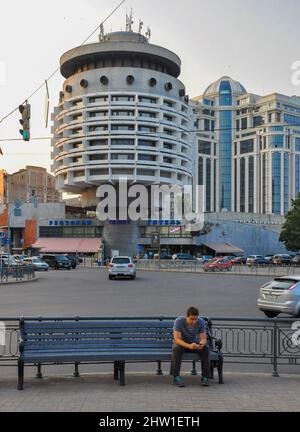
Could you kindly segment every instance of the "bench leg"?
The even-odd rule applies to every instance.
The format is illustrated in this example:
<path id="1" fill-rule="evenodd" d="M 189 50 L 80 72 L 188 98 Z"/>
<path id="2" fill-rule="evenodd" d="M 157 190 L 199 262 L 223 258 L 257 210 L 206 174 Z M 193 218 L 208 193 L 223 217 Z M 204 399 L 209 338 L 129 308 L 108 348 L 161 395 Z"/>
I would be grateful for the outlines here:
<path id="1" fill-rule="evenodd" d="M 119 379 L 120 386 L 125 386 L 125 362 L 120 362 L 119 365 L 120 377 L 120 381 Z"/>
<path id="2" fill-rule="evenodd" d="M 20 360 L 18 362 L 18 390 L 23 390 L 24 388 L 24 362 Z"/>
<path id="3" fill-rule="evenodd" d="M 217 369 L 218 369 L 219 383 L 220 384 L 224 384 L 223 373 L 223 358 L 219 358 Z"/>
<path id="4" fill-rule="evenodd" d="M 193 368 L 191 372 L 192 377 L 193 376 L 197 376 L 198 374 L 197 370 L 196 369 L 196 361 L 193 361 Z"/>
<path id="5" fill-rule="evenodd" d="M 80 378 L 79 369 L 79 363 L 76 362 L 75 365 L 75 371 L 73 375 L 75 378 Z"/>
<path id="6" fill-rule="evenodd" d="M 114 362 L 114 380 L 117 381 L 119 380 L 119 374 L 120 366 L 119 362 Z"/>
<path id="7" fill-rule="evenodd" d="M 212 379 L 213 381 L 214 377 L 214 366 L 215 366 L 214 362 L 211 361 L 210 364 L 210 379 Z"/>
<path id="8" fill-rule="evenodd" d="M 41 364 L 38 364 L 37 367 L 37 371 L 36 378 L 38 379 L 42 379 L 43 377 L 41 370 Z"/>
<path id="9" fill-rule="evenodd" d="M 160 361 L 158 361 L 158 367 L 156 375 L 158 376 L 162 376 L 163 375 L 162 366 L 162 362 Z"/>

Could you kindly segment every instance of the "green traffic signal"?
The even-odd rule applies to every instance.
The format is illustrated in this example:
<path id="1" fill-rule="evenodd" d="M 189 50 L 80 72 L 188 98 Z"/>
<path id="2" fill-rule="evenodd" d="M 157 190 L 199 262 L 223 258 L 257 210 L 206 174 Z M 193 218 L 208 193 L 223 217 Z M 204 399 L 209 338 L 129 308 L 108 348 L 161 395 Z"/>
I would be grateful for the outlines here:
<path id="1" fill-rule="evenodd" d="M 22 135 L 23 139 L 23 140 L 28 142 L 30 139 L 30 123 L 31 111 L 31 107 L 30 105 L 26 103 L 25 105 L 20 105 L 19 107 L 19 111 L 22 115 L 22 119 L 20 119 L 20 124 L 22 125 L 23 129 L 20 129 L 20 134 Z"/>

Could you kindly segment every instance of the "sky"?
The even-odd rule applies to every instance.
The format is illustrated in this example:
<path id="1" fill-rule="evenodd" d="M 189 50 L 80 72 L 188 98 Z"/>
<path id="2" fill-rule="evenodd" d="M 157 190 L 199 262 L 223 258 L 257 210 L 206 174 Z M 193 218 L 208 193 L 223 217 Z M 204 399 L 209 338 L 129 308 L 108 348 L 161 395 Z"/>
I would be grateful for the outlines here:
<path id="1" fill-rule="evenodd" d="M 275 92 L 300 96 L 300 86 L 292 82 L 292 65 L 300 59 L 299 41 L 300 37 L 300 0 L 219 0 L 128 0 L 105 25 L 106 32 L 124 30 L 126 12 L 132 8 L 135 21 L 134 29 L 138 28 L 139 18 L 144 22 L 144 31 L 150 26 L 152 34 L 151 43 L 164 46 L 179 55 L 182 61 L 182 72 L 180 78 L 185 84 L 190 97 L 201 95 L 209 84 L 224 75 L 229 75 L 243 84 L 249 92 L 262 95 Z M 121 0 L 53 0 L 49 1 L 25 0 L 11 0 L 2 6 L 0 33 L 0 119 L 17 107 L 59 66 L 59 58 L 66 51 L 80 44 L 109 14 L 119 4 Z M 5 156 L 0 156 L 0 168 L 12 173 L 28 165 L 42 166 L 51 171 L 51 148 L 50 139 L 32 141 L 28 143 L 6 141 L 19 137 L 19 111 L 0 124 L 0 146 Z M 51 120 L 46 130 L 44 116 L 45 92 L 44 88 L 29 100 L 32 106 L 31 137 L 46 138 L 51 136 Z M 49 82 L 50 98 L 50 112 L 58 102 L 58 95 L 64 83 L 59 71 Z M 98 41 L 96 32 L 89 42 Z"/>

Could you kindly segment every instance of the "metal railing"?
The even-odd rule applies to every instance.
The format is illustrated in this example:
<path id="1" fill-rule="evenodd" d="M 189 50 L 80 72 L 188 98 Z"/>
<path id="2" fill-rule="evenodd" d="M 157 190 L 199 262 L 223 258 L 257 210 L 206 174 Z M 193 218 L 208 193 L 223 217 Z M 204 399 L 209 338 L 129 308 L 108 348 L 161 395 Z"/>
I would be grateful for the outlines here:
<path id="1" fill-rule="evenodd" d="M 209 319 L 212 324 L 212 332 L 214 337 L 222 339 L 225 363 L 260 365 L 266 365 L 272 368 L 273 376 L 278 376 L 278 372 L 279 366 L 300 366 L 300 322 L 292 318 L 273 319 L 257 318 L 228 318 L 214 317 Z M 18 358 L 19 319 L 15 318 L 0 318 L 0 321 L 6 325 L 5 342 L 5 346 L 0 346 L 0 366 L 15 366 Z M 173 317 L 136 317 L 132 318 L 124 317 L 97 317 L 93 318 L 89 317 L 59 317 L 45 318 L 29 317 L 28 320 L 71 321 L 77 321 L 112 320 L 116 321 L 129 320 L 157 320 L 162 321 L 166 320 L 170 321 L 176 319 Z"/>
<path id="2" fill-rule="evenodd" d="M 35 272 L 33 267 L 31 266 L 6 266 L 1 268 L 0 275 L 0 283 L 17 282 L 28 280 L 33 280 L 35 277 Z"/>

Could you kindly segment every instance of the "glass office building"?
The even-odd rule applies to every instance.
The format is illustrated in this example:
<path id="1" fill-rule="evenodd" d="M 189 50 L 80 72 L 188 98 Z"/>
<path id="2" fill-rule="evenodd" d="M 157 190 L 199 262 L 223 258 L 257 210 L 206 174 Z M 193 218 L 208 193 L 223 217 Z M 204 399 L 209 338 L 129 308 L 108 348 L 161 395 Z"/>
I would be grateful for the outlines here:
<path id="1" fill-rule="evenodd" d="M 195 113 L 197 117 L 197 143 L 196 148 L 198 169 L 195 169 L 194 183 L 200 185 L 204 185 L 206 189 L 206 209 L 208 213 L 225 211 L 247 213 L 285 215 L 291 207 L 292 201 L 298 194 L 300 189 L 300 97 L 294 96 L 290 97 L 276 93 L 264 96 L 248 93 L 243 85 L 229 77 L 222 77 L 208 87 L 202 96 L 193 99 Z"/>

